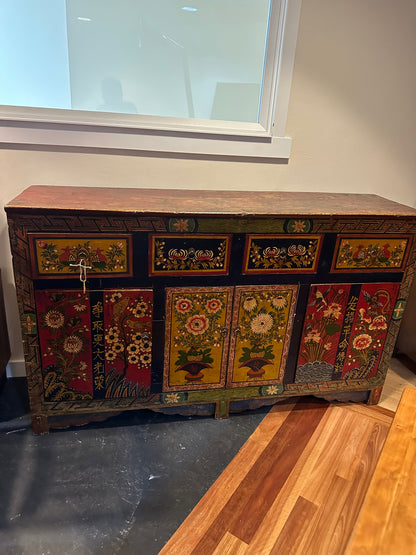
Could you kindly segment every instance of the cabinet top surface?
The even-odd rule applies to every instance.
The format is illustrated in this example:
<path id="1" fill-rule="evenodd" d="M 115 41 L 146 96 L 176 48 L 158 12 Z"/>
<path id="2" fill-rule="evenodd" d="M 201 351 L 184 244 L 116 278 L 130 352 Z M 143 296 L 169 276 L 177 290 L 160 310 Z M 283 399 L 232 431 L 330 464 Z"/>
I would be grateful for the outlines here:
<path id="1" fill-rule="evenodd" d="M 269 215 L 290 216 L 301 215 L 330 216 L 334 215 L 351 216 L 387 216 L 416 218 L 416 209 L 394 202 L 373 194 L 355 194 L 304 192 L 191 190 L 86 187 L 53 186 L 30 186 L 5 206 L 7 212 L 46 211 L 60 211 L 113 212 L 167 215 L 171 214 L 221 216 L 265 216 Z"/>

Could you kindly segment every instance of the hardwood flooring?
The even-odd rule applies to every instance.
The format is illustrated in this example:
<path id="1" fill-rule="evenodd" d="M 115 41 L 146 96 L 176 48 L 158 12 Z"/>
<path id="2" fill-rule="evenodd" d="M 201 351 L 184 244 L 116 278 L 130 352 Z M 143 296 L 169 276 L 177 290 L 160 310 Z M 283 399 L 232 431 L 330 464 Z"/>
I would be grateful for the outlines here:
<path id="1" fill-rule="evenodd" d="M 250 438 L 162 550 L 161 555 L 214 555 L 322 554 L 326 555 L 344 553 L 355 524 L 378 459 L 390 427 L 394 413 L 386 409 L 362 405 L 330 403 L 312 398 L 300 398 L 274 406 Z"/>
<path id="2" fill-rule="evenodd" d="M 416 389 L 405 389 L 370 484 L 361 513 L 354 532 L 348 551 L 348 555 L 363 554 L 373 555 L 408 554 L 416 554 Z"/>

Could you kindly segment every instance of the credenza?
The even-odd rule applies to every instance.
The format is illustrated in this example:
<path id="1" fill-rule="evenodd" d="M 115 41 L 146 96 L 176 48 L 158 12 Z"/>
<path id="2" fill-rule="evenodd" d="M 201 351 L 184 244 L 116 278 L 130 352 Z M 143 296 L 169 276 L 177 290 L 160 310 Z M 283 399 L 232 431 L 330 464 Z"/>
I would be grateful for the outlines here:
<path id="1" fill-rule="evenodd" d="M 43 434 L 60 421 L 97 418 L 126 410 L 141 409 L 183 413 L 214 413 L 217 418 L 227 417 L 229 412 L 272 403 L 294 396 L 313 395 L 332 399 L 378 403 L 415 268 L 416 210 L 374 195 L 352 194 L 178 190 L 44 186 L 31 186 L 6 205 L 24 347 L 33 431 Z"/>

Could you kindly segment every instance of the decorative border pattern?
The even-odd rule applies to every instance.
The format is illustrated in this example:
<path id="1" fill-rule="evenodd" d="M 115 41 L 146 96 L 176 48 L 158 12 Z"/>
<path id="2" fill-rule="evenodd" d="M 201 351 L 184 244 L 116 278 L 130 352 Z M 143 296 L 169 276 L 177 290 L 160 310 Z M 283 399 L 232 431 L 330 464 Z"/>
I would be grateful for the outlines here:
<path id="1" fill-rule="evenodd" d="M 322 241 L 321 235 L 280 235 L 268 234 L 266 235 L 247 235 L 246 240 L 242 274 L 287 273 L 316 273 Z"/>
<path id="2" fill-rule="evenodd" d="M 337 239 L 331 270 L 331 272 L 345 272 L 349 273 L 354 272 L 400 272 L 404 269 L 412 241 L 412 236 L 408 235 L 396 236 L 392 235 L 374 236 L 363 236 L 358 238 L 351 235 L 339 235 Z"/>
<path id="3" fill-rule="evenodd" d="M 109 236 L 90 234 L 29 234 L 31 258 L 32 262 L 32 272 L 34 278 L 50 279 L 65 278 L 76 275 L 79 271 L 78 265 L 82 259 L 87 267 L 87 274 L 92 274 L 96 277 L 123 276 L 129 277 L 133 275 L 132 262 L 132 235 L 113 235 Z"/>
<path id="4" fill-rule="evenodd" d="M 174 276 L 183 275 L 228 275 L 229 271 L 230 248 L 231 244 L 231 235 L 186 235 L 182 234 L 156 235 L 151 234 L 149 238 L 149 276 L 170 275 Z"/>

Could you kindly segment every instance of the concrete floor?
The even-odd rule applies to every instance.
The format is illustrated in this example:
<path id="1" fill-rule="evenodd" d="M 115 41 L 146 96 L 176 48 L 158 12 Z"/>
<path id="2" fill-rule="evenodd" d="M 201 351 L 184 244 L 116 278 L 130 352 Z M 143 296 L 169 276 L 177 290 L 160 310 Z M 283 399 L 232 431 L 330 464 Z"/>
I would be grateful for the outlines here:
<path id="1" fill-rule="evenodd" d="M 31 432 L 24 378 L 8 380 L 0 393 L 0 554 L 5 555 L 127 554 L 142 555 L 157 554 L 166 542 L 242 446 L 268 412 L 268 407 L 249 412 L 239 413 L 226 420 L 216 420 L 212 417 L 186 417 L 165 415 L 144 411 L 125 413 L 104 422 L 53 432 L 45 436 L 36 436 Z"/>

